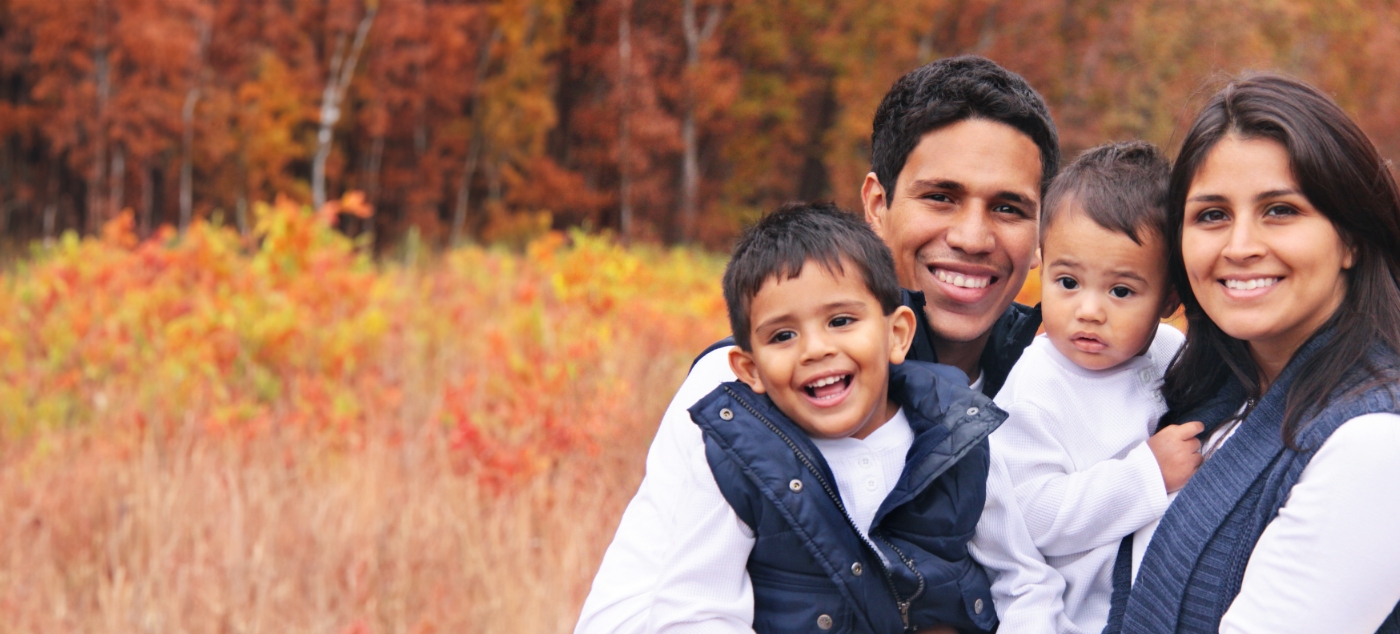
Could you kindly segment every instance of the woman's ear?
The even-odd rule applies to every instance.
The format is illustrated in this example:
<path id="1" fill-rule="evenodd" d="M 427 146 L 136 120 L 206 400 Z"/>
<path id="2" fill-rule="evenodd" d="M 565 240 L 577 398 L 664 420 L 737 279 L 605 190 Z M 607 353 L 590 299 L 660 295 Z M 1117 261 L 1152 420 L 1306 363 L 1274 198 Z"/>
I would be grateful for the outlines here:
<path id="1" fill-rule="evenodd" d="M 729 360 L 730 366 L 738 379 L 749 386 L 755 393 L 764 394 L 766 390 L 758 374 L 755 361 L 751 353 L 743 351 L 740 347 L 736 346 L 729 351 Z"/>
<path id="2" fill-rule="evenodd" d="M 892 314 L 887 317 L 890 329 L 890 363 L 899 364 L 904 361 L 912 344 L 916 328 L 916 317 L 912 309 L 900 304 Z"/>

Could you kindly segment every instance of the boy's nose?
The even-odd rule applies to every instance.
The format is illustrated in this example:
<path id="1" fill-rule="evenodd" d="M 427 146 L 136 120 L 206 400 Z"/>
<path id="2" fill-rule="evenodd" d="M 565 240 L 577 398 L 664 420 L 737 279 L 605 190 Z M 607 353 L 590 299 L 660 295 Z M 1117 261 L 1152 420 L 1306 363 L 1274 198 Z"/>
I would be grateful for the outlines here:
<path id="1" fill-rule="evenodd" d="M 1075 316 L 1078 320 L 1096 323 L 1101 323 L 1107 318 L 1102 303 L 1095 298 L 1090 297 L 1080 301 L 1076 307 Z"/>
<path id="2" fill-rule="evenodd" d="M 823 333 L 817 333 L 804 337 L 805 343 L 803 350 L 803 361 L 813 361 L 823 359 L 835 353 L 835 347 L 830 338 Z"/>

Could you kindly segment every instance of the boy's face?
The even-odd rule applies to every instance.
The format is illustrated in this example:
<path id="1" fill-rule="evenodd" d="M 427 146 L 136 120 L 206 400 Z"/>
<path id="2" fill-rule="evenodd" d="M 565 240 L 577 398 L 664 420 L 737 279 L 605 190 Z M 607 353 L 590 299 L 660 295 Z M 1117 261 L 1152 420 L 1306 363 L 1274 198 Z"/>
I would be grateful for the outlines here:
<path id="1" fill-rule="evenodd" d="M 779 409 L 813 438 L 866 437 L 890 418 L 897 409 L 888 399 L 888 365 L 902 362 L 914 336 L 914 314 L 903 305 L 890 315 L 884 315 L 878 299 L 868 290 L 856 266 L 843 261 L 844 273 L 833 273 L 817 262 L 807 261 L 798 277 L 790 279 L 769 278 L 749 305 L 752 352 L 732 349 L 729 362 L 738 377 L 756 392 L 769 395 Z"/>
<path id="2" fill-rule="evenodd" d="M 1139 232 L 1144 244 L 1139 245 L 1126 235 L 1103 228 L 1081 211 L 1077 203 L 1071 200 L 1049 228 L 1044 242 L 1043 255 L 1046 265 L 1042 288 L 1042 308 L 1045 331 L 1057 350 L 1081 367 L 1092 370 L 1112 368 L 1146 351 L 1153 338 L 1159 321 L 1175 307 L 1174 295 L 1168 291 L 1166 255 L 1161 238 L 1148 232 Z"/>

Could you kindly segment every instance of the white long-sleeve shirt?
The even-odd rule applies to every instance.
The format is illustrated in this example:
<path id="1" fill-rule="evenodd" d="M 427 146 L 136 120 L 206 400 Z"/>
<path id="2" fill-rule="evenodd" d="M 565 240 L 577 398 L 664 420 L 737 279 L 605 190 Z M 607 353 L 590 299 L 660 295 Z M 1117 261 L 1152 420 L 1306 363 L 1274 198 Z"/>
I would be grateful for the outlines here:
<path id="1" fill-rule="evenodd" d="M 689 629 L 720 632 L 751 631 L 753 610 L 752 589 L 746 569 L 747 557 L 752 548 L 753 537 L 721 495 L 705 458 L 702 432 L 690 419 L 687 409 L 721 383 L 735 378 L 727 363 L 728 347 L 711 352 L 698 361 L 668 407 L 648 454 L 646 475 L 623 515 L 615 537 L 605 554 L 575 631 L 582 633 L 650 632 L 663 625 L 674 631 Z M 995 573 L 998 565 L 1006 573 L 995 577 L 1017 601 L 1058 601 L 1058 591 L 1046 592 L 1059 577 L 1037 557 L 1027 559 L 1015 553 L 981 563 Z M 854 460 L 857 468 L 836 477 L 844 502 L 853 511 L 865 505 L 846 496 L 867 488 L 871 475 L 862 475 L 860 451 L 845 455 L 837 448 L 827 462 Z M 902 471 L 906 445 L 896 468 L 881 466 L 884 474 L 870 497 L 882 501 Z M 698 570 L 687 558 L 703 558 L 715 563 L 714 574 L 672 574 L 672 570 Z M 1018 515 L 1013 498 L 989 512 Z M 868 526 L 878 505 L 876 501 L 863 525 Z M 692 600 L 698 593 L 705 593 L 703 602 Z M 821 447 L 825 457 L 831 447 Z M 865 440 L 879 436 L 883 428 Z"/>
<path id="2" fill-rule="evenodd" d="M 1240 590 L 1224 616 L 1219 630 L 1223 634 L 1278 634 L 1324 632 L 1374 632 L 1400 601 L 1400 485 L 1400 415 L 1371 413 L 1349 420 L 1331 435 L 1306 466 L 1275 519 L 1265 528 L 1248 561 Z M 1134 575 L 1156 527 L 1156 522 L 1138 531 L 1134 537 Z M 1233 433 L 1233 428 L 1217 432 L 1210 442 L 1223 445 Z"/>
<path id="3" fill-rule="evenodd" d="M 1146 441 L 1166 407 L 1159 390 L 1166 367 L 1185 338 L 1172 326 L 1160 325 L 1148 352 L 1107 370 L 1085 370 L 1058 352 L 1046 336 L 1038 336 L 1016 364 L 995 400 L 1010 416 L 991 438 L 992 454 L 1005 462 L 1014 495 L 1035 548 L 1064 579 L 1063 614 L 1082 632 L 1099 632 L 1106 625 L 1112 590 L 1112 570 L 1121 538 L 1162 516 L 1169 502 L 1159 467 Z M 1056 623 L 1057 614 L 1036 614 L 1026 619 Z M 989 505 L 1007 492 L 989 487 Z M 1011 531 L 1005 526 L 985 530 Z M 984 515 L 983 523 L 997 521 Z"/>

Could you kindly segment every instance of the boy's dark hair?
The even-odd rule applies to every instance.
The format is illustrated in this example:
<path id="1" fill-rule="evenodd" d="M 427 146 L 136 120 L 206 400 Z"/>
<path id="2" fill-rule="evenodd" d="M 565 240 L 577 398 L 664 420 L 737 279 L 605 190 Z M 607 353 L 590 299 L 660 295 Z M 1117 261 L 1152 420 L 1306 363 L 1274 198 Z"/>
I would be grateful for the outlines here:
<path id="1" fill-rule="evenodd" d="M 885 192 L 886 206 L 894 198 L 897 179 L 912 151 L 928 132 L 968 119 L 983 119 L 1008 125 L 1026 134 L 1039 148 L 1042 165 L 1041 194 L 1056 174 L 1059 166 L 1059 143 L 1056 129 L 1043 98 L 1020 76 L 983 57 L 964 55 L 931 62 L 904 75 L 888 91 L 875 113 L 872 136 L 872 168 Z"/>
<path id="2" fill-rule="evenodd" d="M 1086 151 L 1078 157 L 1055 178 L 1045 196 L 1041 214 L 1040 241 L 1043 247 L 1045 237 L 1056 218 L 1066 212 L 1066 204 L 1073 202 L 1089 218 L 1105 229 L 1126 235 L 1139 245 L 1143 244 L 1144 233 L 1156 236 L 1159 241 L 1165 241 L 1170 231 L 1166 196 L 1170 170 L 1169 162 L 1156 146 L 1144 141 L 1128 141 L 1102 145 Z"/>
<path id="3" fill-rule="evenodd" d="M 737 344 L 744 351 L 752 351 L 750 310 L 752 301 L 764 284 L 772 278 L 789 279 L 798 277 L 808 262 L 816 262 L 833 274 L 845 274 L 845 265 L 854 266 L 861 274 L 864 283 L 880 303 L 885 316 L 893 313 L 902 301 L 891 251 L 863 220 L 831 203 L 811 203 L 793 202 L 784 205 L 745 231 L 736 244 L 724 274 L 722 284 L 732 331 Z"/>

